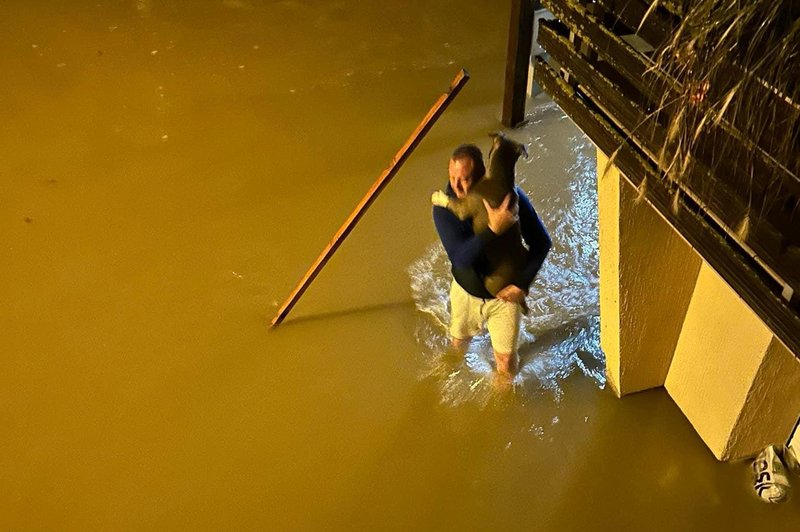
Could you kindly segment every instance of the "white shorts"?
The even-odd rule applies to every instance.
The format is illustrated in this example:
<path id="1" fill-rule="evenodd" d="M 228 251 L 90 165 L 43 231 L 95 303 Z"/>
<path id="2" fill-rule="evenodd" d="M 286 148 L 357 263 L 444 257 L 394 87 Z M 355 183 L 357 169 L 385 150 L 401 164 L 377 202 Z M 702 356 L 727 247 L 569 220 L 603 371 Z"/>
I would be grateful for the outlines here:
<path id="1" fill-rule="evenodd" d="M 497 353 L 509 354 L 516 352 L 518 340 L 522 309 L 519 304 L 496 299 L 484 299 L 473 296 L 464 290 L 454 279 L 450 291 L 451 320 L 450 325 L 450 333 L 452 337 L 461 340 L 470 338 L 482 332 L 485 324 L 488 329 L 493 350 Z"/>

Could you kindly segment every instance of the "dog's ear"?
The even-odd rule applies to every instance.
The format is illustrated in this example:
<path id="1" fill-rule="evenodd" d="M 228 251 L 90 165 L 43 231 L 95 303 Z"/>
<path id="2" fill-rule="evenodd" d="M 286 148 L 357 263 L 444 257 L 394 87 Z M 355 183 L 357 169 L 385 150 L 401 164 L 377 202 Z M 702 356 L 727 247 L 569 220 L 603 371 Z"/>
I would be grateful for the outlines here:
<path id="1" fill-rule="evenodd" d="M 503 139 L 505 139 L 505 136 L 503 132 L 499 131 L 489 132 L 489 137 L 494 139 L 498 138 Z"/>
<path id="2" fill-rule="evenodd" d="M 524 144 L 520 143 L 518 146 L 518 151 L 520 156 L 522 156 L 526 159 L 528 159 L 529 155 L 528 153 L 527 146 Z"/>

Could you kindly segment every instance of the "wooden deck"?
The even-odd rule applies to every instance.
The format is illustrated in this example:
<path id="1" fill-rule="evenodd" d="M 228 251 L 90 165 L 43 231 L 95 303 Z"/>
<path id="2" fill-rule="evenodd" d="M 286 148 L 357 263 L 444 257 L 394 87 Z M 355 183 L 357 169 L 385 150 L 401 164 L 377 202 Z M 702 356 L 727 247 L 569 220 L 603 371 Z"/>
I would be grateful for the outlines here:
<path id="1" fill-rule="evenodd" d="M 651 6 L 644 0 L 597 0 L 591 3 L 577 0 L 544 0 L 541 4 L 555 15 L 556 20 L 540 22 L 538 41 L 548 58 L 535 58 L 534 79 L 605 153 L 615 155 L 614 162 L 636 188 L 646 179 L 646 199 L 712 265 L 795 354 L 800 356 L 800 159 L 800 105 L 742 67 L 734 56 L 704 88 L 701 96 L 687 107 L 681 82 L 658 68 L 653 58 L 677 30 L 681 13 L 675 2 L 665 7 L 663 2 L 642 21 Z M 689 114 L 688 127 L 697 128 L 690 151 L 677 152 L 671 127 L 676 119 L 685 119 Z M 709 102 L 718 102 L 726 96 L 739 112 L 717 116 Z M 773 117 L 754 130 L 753 113 Z M 648 46 L 635 48 L 629 42 L 633 33 Z M 737 84 L 748 92 L 731 90 Z M 741 230 L 746 218 L 750 230 Z M 787 151 L 787 137 L 794 142 Z"/>

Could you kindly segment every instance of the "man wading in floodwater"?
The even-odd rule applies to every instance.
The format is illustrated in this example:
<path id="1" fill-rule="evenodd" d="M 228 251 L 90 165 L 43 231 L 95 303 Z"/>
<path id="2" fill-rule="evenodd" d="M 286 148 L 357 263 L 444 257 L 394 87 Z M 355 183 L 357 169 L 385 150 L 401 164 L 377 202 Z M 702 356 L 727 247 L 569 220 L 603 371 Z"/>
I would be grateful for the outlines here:
<path id="1" fill-rule="evenodd" d="M 463 355 L 472 337 L 482 331 L 485 324 L 489 332 L 498 374 L 510 378 L 518 369 L 517 346 L 521 321 L 522 303 L 551 246 L 551 239 L 524 192 L 518 186 L 519 206 L 509 207 L 510 195 L 496 209 L 487 204 L 489 228 L 478 234 L 473 233 L 472 220 L 461 221 L 445 207 L 433 206 L 433 218 L 437 231 L 452 265 L 453 280 L 450 292 L 451 319 L 450 330 L 453 346 Z M 522 235 L 529 249 L 524 267 L 515 280 L 493 296 L 484 287 L 484 277 L 488 274 L 486 258 L 483 253 L 484 245 L 513 226 L 518 221 L 520 222 Z M 481 151 L 476 145 L 460 145 L 453 153 L 449 162 L 449 183 L 445 194 L 451 197 L 463 198 L 474 184 L 486 173 Z"/>

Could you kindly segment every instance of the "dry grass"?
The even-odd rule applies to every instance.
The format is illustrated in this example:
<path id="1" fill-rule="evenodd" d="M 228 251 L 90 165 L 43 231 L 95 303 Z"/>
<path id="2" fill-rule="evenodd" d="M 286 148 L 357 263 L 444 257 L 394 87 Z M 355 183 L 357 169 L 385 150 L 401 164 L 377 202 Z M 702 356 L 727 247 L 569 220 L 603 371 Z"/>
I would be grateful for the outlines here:
<path id="1" fill-rule="evenodd" d="M 704 133 L 721 128 L 738 139 L 737 146 L 716 145 L 712 159 L 717 166 L 723 158 L 737 156 L 746 167 L 737 169 L 738 181 L 731 184 L 740 196 L 748 199 L 748 210 L 736 230 L 744 235 L 762 212 L 772 207 L 768 202 L 776 200 L 773 194 L 755 194 L 751 191 L 752 159 L 741 158 L 741 144 L 755 150 L 757 144 L 768 144 L 768 152 L 775 165 L 784 166 L 798 156 L 795 149 L 799 129 L 764 99 L 764 86 L 796 107 L 800 97 L 800 2 L 768 0 L 686 0 L 683 4 L 683 18 L 669 40 L 655 52 L 653 70 L 658 70 L 674 80 L 677 93 L 664 94 L 656 112 L 667 129 L 666 139 L 657 158 L 665 176 L 679 184 L 691 168 Z M 642 23 L 654 13 L 660 2 L 653 1 Z M 769 132 L 773 140 L 766 142 L 764 135 Z M 737 179 L 726 175 L 725 179 Z"/>

